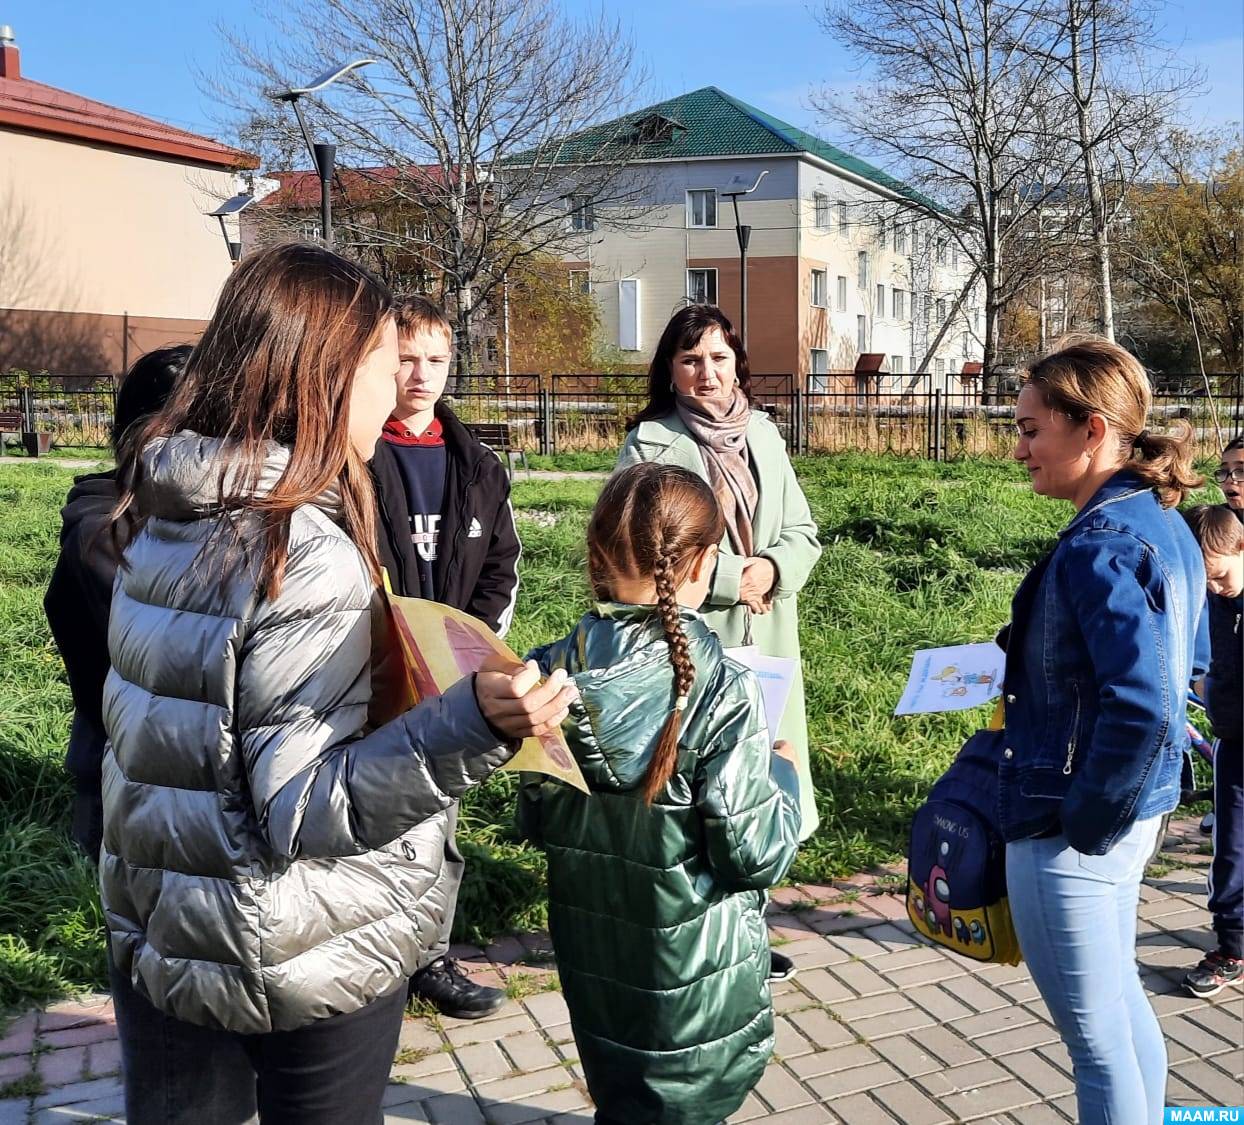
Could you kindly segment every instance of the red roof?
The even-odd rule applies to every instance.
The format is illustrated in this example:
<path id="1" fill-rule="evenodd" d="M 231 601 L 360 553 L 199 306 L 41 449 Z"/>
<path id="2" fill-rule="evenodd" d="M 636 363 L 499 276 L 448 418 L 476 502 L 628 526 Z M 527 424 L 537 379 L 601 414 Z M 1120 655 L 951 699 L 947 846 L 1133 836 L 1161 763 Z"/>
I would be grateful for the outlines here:
<path id="1" fill-rule="evenodd" d="M 380 167 L 355 169 L 341 168 L 335 169 L 334 180 L 338 190 L 349 200 L 358 201 L 382 194 L 393 184 L 400 184 L 404 189 L 419 177 L 432 182 L 444 182 L 443 169 L 438 165 L 413 165 L 403 169 Z M 317 208 L 320 204 L 321 190 L 317 172 L 304 170 L 266 172 L 266 176 L 279 182 L 281 187 L 263 197 L 259 205 L 297 210 Z"/>
<path id="2" fill-rule="evenodd" d="M 0 77 L 0 128 L 51 135 L 96 143 L 104 146 L 177 158 L 189 162 L 227 168 L 254 168 L 259 163 L 255 158 L 205 137 L 167 125 L 146 117 L 21 77 Z"/>

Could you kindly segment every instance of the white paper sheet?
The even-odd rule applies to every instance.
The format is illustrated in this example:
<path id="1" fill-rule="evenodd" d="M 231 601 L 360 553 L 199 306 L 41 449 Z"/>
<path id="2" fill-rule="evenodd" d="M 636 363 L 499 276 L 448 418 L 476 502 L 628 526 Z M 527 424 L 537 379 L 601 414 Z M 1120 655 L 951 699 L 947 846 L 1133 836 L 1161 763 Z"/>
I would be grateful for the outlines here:
<path id="1" fill-rule="evenodd" d="M 972 708 L 989 702 L 1000 694 L 1005 658 L 1003 651 L 993 641 L 976 644 L 951 646 L 918 651 L 914 657 L 907 684 L 895 712 L 896 715 L 958 711 Z"/>
<path id="2" fill-rule="evenodd" d="M 775 741 L 791 690 L 795 671 L 795 660 L 790 658 L 772 657 L 760 654 L 758 647 L 753 645 L 723 650 L 725 654 L 753 671 L 760 683 L 767 725 L 770 735 L 770 742 Z"/>

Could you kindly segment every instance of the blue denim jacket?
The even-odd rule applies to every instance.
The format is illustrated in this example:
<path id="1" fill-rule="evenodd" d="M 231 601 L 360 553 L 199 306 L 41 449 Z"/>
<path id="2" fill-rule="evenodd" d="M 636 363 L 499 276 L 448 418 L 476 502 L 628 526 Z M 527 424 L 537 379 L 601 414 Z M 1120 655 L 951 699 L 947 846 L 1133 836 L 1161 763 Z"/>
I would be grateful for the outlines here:
<path id="1" fill-rule="evenodd" d="M 1188 683 L 1206 669 L 1209 654 L 1203 559 L 1195 539 L 1177 510 L 1162 508 L 1155 493 L 1125 469 L 1109 480 L 1060 533 L 1056 547 L 1027 576 L 1014 597 L 1007 649 L 1005 747 L 1000 768 L 1000 821 L 1007 841 L 1058 831 L 1081 853 L 1104 854 L 1133 821 L 1170 812 L 1179 802 Z"/>

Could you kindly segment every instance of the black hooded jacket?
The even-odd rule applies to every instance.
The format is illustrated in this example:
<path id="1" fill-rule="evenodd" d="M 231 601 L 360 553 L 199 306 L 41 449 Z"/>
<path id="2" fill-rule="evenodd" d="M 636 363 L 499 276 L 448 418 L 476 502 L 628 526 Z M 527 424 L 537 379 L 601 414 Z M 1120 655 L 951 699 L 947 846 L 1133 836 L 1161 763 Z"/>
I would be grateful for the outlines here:
<path id="1" fill-rule="evenodd" d="M 518 566 L 521 550 L 511 504 L 508 471 L 494 452 L 474 439 L 448 406 L 439 402 L 434 413 L 441 423 L 446 450 L 446 479 L 437 557 L 434 567 L 438 601 L 475 616 L 503 637 L 512 623 L 518 588 Z M 429 597 L 420 587 L 419 569 L 411 536 L 408 503 L 397 456 L 382 437 L 370 463 L 378 501 L 378 545 L 381 564 L 387 569 L 394 593 L 412 597 Z"/>
<path id="2" fill-rule="evenodd" d="M 106 737 L 102 714 L 103 685 L 109 669 L 108 626 L 116 564 L 105 544 L 110 511 L 118 496 L 113 472 L 78 477 L 62 510 L 61 549 L 44 600 L 45 613 L 65 666 L 75 709 L 65 765 L 80 792 L 98 797 L 102 759 Z"/>

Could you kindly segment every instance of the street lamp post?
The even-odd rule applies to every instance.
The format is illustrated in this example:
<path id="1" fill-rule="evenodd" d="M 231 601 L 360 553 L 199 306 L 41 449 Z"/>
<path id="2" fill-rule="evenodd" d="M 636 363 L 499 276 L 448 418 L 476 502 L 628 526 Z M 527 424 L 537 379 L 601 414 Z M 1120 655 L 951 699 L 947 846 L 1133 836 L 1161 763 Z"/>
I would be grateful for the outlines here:
<path id="1" fill-rule="evenodd" d="M 319 75 L 307 86 L 287 89 L 274 95 L 275 100 L 290 102 L 320 181 L 321 193 L 321 240 L 324 246 L 331 249 L 334 243 L 331 202 L 331 185 L 335 165 L 336 145 L 314 142 L 298 100 L 305 95 L 318 92 L 352 71 L 375 62 L 375 59 L 359 59 L 331 69 Z"/>
<path id="2" fill-rule="evenodd" d="M 227 247 L 231 263 L 236 266 L 241 256 L 242 247 L 239 228 L 239 239 L 236 241 L 231 238 L 225 219 L 232 216 L 239 216 L 240 224 L 240 213 L 255 202 L 255 197 L 249 193 L 240 193 L 226 200 L 216 209 L 208 213 L 209 217 L 216 217 L 219 221 L 221 232 Z"/>
<path id="3" fill-rule="evenodd" d="M 747 269 L 747 255 L 751 230 L 751 226 L 741 224 L 739 215 L 738 198 L 753 193 L 765 176 L 769 174 L 769 169 L 762 170 L 750 187 L 743 186 L 748 182 L 744 176 L 737 175 L 731 179 L 730 189 L 721 193 L 725 197 L 731 199 L 734 211 L 736 235 L 740 253 L 740 339 L 745 350 L 747 345 L 747 306 L 748 292 Z"/>

